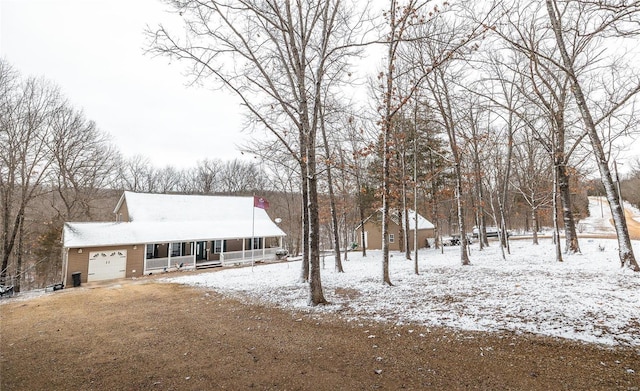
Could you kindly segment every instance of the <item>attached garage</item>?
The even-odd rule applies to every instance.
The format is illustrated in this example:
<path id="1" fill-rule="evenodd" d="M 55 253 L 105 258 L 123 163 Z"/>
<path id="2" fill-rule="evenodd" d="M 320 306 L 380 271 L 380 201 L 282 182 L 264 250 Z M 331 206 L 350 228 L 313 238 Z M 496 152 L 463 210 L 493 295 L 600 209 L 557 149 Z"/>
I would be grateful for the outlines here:
<path id="1" fill-rule="evenodd" d="M 117 279 L 126 277 L 127 257 L 127 251 L 124 249 L 90 252 L 89 258 L 87 282 L 106 280 Z"/>

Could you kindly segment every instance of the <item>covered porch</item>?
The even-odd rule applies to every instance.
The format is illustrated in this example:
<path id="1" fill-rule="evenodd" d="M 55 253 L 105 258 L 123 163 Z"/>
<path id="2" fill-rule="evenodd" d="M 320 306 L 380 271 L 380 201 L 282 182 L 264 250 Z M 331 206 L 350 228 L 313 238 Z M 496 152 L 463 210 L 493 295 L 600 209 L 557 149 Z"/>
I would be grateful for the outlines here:
<path id="1" fill-rule="evenodd" d="M 218 239 L 184 241 L 163 243 L 150 243 L 146 244 L 144 263 L 144 274 L 149 274 L 167 271 L 185 269 L 195 269 L 243 264 L 276 260 L 276 251 L 282 247 L 282 237 L 257 237 L 255 238 Z"/>

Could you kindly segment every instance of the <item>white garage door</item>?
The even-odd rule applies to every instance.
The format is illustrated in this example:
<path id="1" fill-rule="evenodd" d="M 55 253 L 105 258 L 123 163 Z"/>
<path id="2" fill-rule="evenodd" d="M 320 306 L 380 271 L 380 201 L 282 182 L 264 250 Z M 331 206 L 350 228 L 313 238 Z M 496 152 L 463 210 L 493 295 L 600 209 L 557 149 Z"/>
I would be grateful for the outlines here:
<path id="1" fill-rule="evenodd" d="M 114 250 L 94 252 L 89 252 L 89 264 L 87 282 L 113 279 L 124 278 L 126 275 L 126 265 L 127 255 L 126 250 L 122 249 L 123 250 Z"/>

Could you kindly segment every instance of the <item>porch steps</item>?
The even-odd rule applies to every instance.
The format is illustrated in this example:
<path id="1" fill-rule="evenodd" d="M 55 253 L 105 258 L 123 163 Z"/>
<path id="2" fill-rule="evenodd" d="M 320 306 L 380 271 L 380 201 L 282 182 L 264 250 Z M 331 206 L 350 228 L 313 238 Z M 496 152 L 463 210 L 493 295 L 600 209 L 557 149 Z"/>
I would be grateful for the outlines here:
<path id="1" fill-rule="evenodd" d="M 196 269 L 204 269 L 218 267 L 222 267 L 223 265 L 221 261 L 208 261 L 210 262 L 206 262 L 196 263 Z"/>

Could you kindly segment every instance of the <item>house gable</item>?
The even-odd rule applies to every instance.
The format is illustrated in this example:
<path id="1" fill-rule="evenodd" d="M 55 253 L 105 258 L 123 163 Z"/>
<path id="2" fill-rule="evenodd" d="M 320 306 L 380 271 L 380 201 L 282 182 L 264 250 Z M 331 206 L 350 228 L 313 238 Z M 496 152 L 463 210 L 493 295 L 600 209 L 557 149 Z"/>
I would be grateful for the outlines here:
<path id="1" fill-rule="evenodd" d="M 120 198 L 115 208 L 113 213 L 115 214 L 115 221 L 118 222 L 123 222 L 130 221 L 128 208 L 125 195 L 128 192 L 124 192 Z"/>

